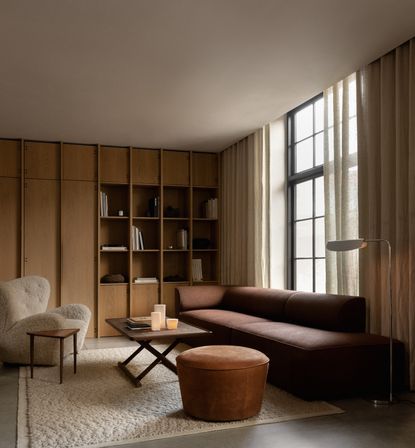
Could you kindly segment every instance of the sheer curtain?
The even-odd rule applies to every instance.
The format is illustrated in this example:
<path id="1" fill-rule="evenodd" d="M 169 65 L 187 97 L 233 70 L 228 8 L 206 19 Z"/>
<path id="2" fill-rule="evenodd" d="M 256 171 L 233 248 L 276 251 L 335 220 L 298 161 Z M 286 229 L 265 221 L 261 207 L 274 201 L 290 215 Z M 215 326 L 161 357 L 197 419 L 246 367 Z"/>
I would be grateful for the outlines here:
<path id="1" fill-rule="evenodd" d="M 358 205 L 357 174 L 357 137 L 356 114 L 356 76 L 354 74 L 337 83 L 324 92 L 325 117 L 324 150 L 325 221 L 325 228 L 326 240 L 334 240 L 353 239 L 358 237 Z M 332 252 L 326 251 L 326 291 L 332 293 L 358 295 L 359 289 L 359 274 L 358 251 L 344 252 Z"/>
<path id="2" fill-rule="evenodd" d="M 394 337 L 405 342 L 409 359 L 411 388 L 415 390 L 415 172 L 415 38 L 362 69 L 358 75 L 359 159 L 359 194 L 360 228 L 363 237 L 388 239 L 392 246 L 392 281 L 394 316 Z M 369 300 L 370 308 L 370 331 L 388 336 L 388 321 L 389 317 L 387 285 L 387 269 L 388 253 L 382 248 L 372 245 L 361 252 L 361 294 Z"/>
<path id="3" fill-rule="evenodd" d="M 222 284 L 269 287 L 269 256 L 269 127 L 267 126 L 245 138 L 222 152 L 221 167 L 221 279 Z"/>

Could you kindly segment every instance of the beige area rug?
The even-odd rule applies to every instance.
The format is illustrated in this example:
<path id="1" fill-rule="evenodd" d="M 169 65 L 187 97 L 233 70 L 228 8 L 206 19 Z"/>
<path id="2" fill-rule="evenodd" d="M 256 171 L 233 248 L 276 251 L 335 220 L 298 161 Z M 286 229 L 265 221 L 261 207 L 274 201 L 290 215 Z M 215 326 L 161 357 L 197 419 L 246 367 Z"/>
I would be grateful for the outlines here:
<path id="1" fill-rule="evenodd" d="M 78 373 L 74 376 L 72 358 L 66 359 L 63 385 L 59 384 L 58 367 L 34 368 L 34 379 L 30 379 L 29 367 L 20 368 L 18 423 L 18 448 L 100 447 L 231 428 L 341 413 L 340 409 L 325 402 L 306 402 L 267 384 L 262 411 L 258 416 L 240 422 L 210 423 L 190 418 L 183 413 L 177 376 L 160 364 L 144 379 L 142 388 L 135 388 L 115 365 L 126 358 L 135 348 L 84 350 L 79 354 Z M 141 370 L 154 359 L 150 353 L 142 353 L 136 359 L 134 368 Z M 179 346 L 168 357 L 172 359 L 187 346 Z"/>

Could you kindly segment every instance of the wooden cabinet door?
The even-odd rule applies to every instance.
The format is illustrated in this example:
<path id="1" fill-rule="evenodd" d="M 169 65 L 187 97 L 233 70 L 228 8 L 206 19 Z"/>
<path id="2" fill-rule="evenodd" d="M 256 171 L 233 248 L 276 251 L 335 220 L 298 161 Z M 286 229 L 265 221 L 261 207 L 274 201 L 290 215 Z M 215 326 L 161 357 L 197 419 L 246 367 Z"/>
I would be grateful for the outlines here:
<path id="1" fill-rule="evenodd" d="M 61 256 L 62 261 L 61 278 L 61 304 L 80 303 L 88 306 L 92 314 L 87 336 L 94 337 L 95 319 L 96 288 L 95 271 L 96 239 L 96 199 L 97 195 L 94 182 L 74 181 L 62 181 L 61 224 L 61 239 L 62 243 Z"/>
<path id="2" fill-rule="evenodd" d="M 154 305 L 158 303 L 159 289 L 159 284 L 132 284 L 132 295 L 131 312 L 131 316 L 135 317 L 138 316 L 150 316 L 151 312 L 154 311 Z"/>
<path id="3" fill-rule="evenodd" d="M 20 192 L 20 179 L 14 178 L 0 178 L 0 269 L 0 281 L 5 281 L 20 277 L 20 241 L 21 223 Z"/>
<path id="4" fill-rule="evenodd" d="M 25 275 L 38 275 L 47 278 L 51 286 L 51 293 L 48 308 L 54 308 L 60 304 L 59 290 L 60 269 L 59 206 L 59 182 L 52 180 L 47 180 L 27 179 L 25 183 L 25 207 L 24 232 Z"/>
<path id="5" fill-rule="evenodd" d="M 134 148 L 132 151 L 132 183 L 137 184 L 154 184 L 156 185 L 160 183 L 160 151 L 152 149 L 140 149 Z"/>
<path id="6" fill-rule="evenodd" d="M 125 148 L 109 147 L 102 146 L 100 152 L 100 181 L 103 183 L 129 183 L 129 149 Z"/>
<path id="7" fill-rule="evenodd" d="M 218 155 L 210 153 L 193 153 L 192 155 L 193 159 L 192 163 L 193 181 L 193 185 L 195 186 L 214 187 L 218 186 Z"/>
<path id="8" fill-rule="evenodd" d="M 97 177 L 97 147 L 91 145 L 69 144 L 63 144 L 62 161 L 63 173 L 62 178 L 65 180 L 73 180 L 96 181 Z"/>
<path id="9" fill-rule="evenodd" d="M 189 152 L 183 151 L 176 151 L 165 150 L 163 153 L 163 181 L 165 185 L 171 185 L 188 186 L 190 183 L 190 171 L 189 160 L 190 162 Z"/>
<path id="10" fill-rule="evenodd" d="M 21 169 L 21 145 L 20 141 L 14 140 L 0 140 L 0 177 L 20 177 Z"/>
<path id="11" fill-rule="evenodd" d="M 105 322 L 105 319 L 110 318 L 116 318 L 127 317 L 128 309 L 128 285 L 106 285 L 104 286 L 100 286 L 100 300 L 99 305 L 100 325 L 99 336 L 120 336 L 120 333 Z"/>
<path id="12" fill-rule="evenodd" d="M 34 142 L 25 142 L 25 177 L 28 179 L 60 179 L 60 145 L 56 143 Z"/>

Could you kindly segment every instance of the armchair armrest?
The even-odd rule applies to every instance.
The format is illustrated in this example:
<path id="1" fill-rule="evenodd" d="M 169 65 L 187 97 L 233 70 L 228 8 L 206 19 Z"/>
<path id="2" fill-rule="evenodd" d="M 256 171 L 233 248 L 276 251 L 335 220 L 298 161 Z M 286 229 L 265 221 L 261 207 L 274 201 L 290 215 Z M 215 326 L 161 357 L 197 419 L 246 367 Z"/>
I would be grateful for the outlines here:
<path id="1" fill-rule="evenodd" d="M 220 307 L 226 288 L 222 286 L 215 286 L 184 286 L 176 288 L 176 309 L 177 313 L 194 309 L 198 309 L 215 308 Z"/>
<path id="2" fill-rule="evenodd" d="M 88 307 L 82 304 L 67 304 L 49 311 L 48 314 L 54 314 L 62 316 L 67 319 L 80 320 L 87 323 L 89 322 L 91 316 L 91 312 Z"/>
<path id="3" fill-rule="evenodd" d="M 32 315 L 21 320 L 15 323 L 6 333 L 9 337 L 11 334 L 18 335 L 22 334 L 26 337 L 26 333 L 30 331 L 50 330 L 61 329 L 65 328 L 65 317 L 54 313 L 45 312 Z"/>

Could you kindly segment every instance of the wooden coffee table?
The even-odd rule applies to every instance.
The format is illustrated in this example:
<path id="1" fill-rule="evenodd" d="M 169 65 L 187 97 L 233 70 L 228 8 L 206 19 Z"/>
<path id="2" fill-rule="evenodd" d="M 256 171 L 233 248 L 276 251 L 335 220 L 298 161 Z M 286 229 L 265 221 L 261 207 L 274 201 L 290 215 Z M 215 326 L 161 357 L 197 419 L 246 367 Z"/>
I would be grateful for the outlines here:
<path id="1" fill-rule="evenodd" d="M 119 367 L 133 383 L 137 387 L 141 387 L 141 381 L 154 367 L 160 363 L 172 371 L 177 374 L 177 367 L 166 357 L 179 343 L 184 338 L 202 336 L 211 333 L 211 332 L 180 321 L 176 330 L 162 330 L 158 331 L 146 330 L 129 330 L 127 327 L 127 318 L 112 318 L 105 321 L 121 334 L 131 340 L 135 341 L 139 344 L 139 348 L 135 351 L 125 360 L 118 363 Z M 144 349 L 145 349 L 154 355 L 157 358 L 136 377 L 126 366 Z M 166 338 L 174 338 L 174 340 L 162 353 L 151 345 L 151 341 Z"/>

